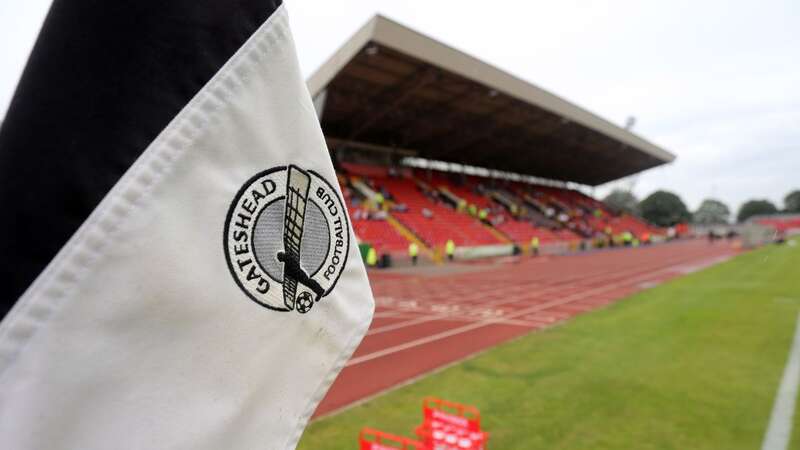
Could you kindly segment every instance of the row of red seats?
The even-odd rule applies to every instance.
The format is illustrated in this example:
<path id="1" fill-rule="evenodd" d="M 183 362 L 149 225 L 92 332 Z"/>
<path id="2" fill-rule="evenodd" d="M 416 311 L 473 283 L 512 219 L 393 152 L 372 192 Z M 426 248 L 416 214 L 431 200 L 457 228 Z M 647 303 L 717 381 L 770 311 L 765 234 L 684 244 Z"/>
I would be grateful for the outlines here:
<path id="1" fill-rule="evenodd" d="M 504 221 L 496 226 L 501 232 L 517 243 L 524 244 L 529 243 L 533 237 L 539 238 L 540 244 L 563 241 L 573 241 L 581 238 L 577 234 L 568 229 L 551 230 L 543 227 L 538 227 L 527 221 L 514 219 L 510 214 L 503 213 Z M 460 185 L 450 182 L 447 176 L 442 173 L 434 173 L 431 177 L 431 182 L 435 187 L 444 186 L 451 192 L 471 204 L 475 204 L 479 208 L 488 208 L 492 206 L 492 201 L 487 197 L 475 193 L 475 187 L 484 180 L 473 176 L 466 177 L 466 183 Z M 517 182 L 506 182 L 509 192 L 513 192 L 519 188 L 525 189 L 531 187 Z"/>
<path id="2" fill-rule="evenodd" d="M 353 206 L 353 195 L 349 188 L 343 185 L 346 179 L 339 179 L 340 187 L 344 195 L 346 204 L 355 234 L 361 241 L 369 243 L 374 247 L 378 253 L 406 251 L 409 243 L 390 223 L 385 220 L 379 220 L 371 219 L 366 217 L 367 209 Z"/>
<path id="3" fill-rule="evenodd" d="M 396 229 L 386 220 L 379 220 L 360 218 L 355 220 L 354 210 L 350 209 L 350 215 L 355 233 L 361 241 L 369 243 L 374 246 L 379 253 L 405 251 L 409 245 L 409 241 L 404 237 L 398 233 Z"/>
<path id="4" fill-rule="evenodd" d="M 528 244 L 534 236 L 539 239 L 540 244 L 545 244 L 560 241 L 578 239 L 570 230 L 550 230 L 546 228 L 536 227 L 526 221 L 519 221 L 511 219 L 505 221 L 496 227 L 508 236 L 514 241 L 520 244 Z"/>
<path id="5" fill-rule="evenodd" d="M 475 193 L 473 189 L 479 183 L 470 176 L 467 180 L 467 184 L 458 184 L 451 182 L 446 174 L 434 172 L 428 181 L 425 173 L 417 173 L 416 176 L 429 184 L 434 188 L 444 187 L 458 197 L 464 200 L 469 204 L 474 204 L 479 209 L 487 208 L 491 206 L 491 200 L 485 196 Z"/>
<path id="6" fill-rule="evenodd" d="M 475 187 L 481 183 L 489 183 L 485 179 L 473 176 L 465 176 L 465 183 L 453 183 L 450 175 L 442 172 L 405 169 L 391 173 L 387 167 L 353 164 L 343 164 L 346 173 L 368 179 L 378 190 L 382 188 L 390 193 L 396 203 L 404 204 L 408 210 L 404 212 L 395 211 L 391 213 L 430 246 L 442 246 L 450 238 L 459 246 L 470 246 L 496 244 L 502 242 L 475 218 L 434 201 L 423 193 L 414 180 L 413 175 L 435 189 L 445 187 L 453 194 L 482 209 L 493 206 L 492 200 L 475 192 Z M 545 203 L 551 203 L 559 208 L 568 208 L 577 224 L 582 227 L 584 222 L 595 232 L 604 232 L 610 227 L 614 235 L 628 230 L 638 236 L 657 233 L 662 231 L 633 216 L 626 215 L 613 217 L 603 203 L 578 191 L 550 186 L 532 185 L 520 182 L 503 181 L 508 192 L 517 196 L 524 192 L 536 192 Z M 532 237 L 538 237 L 541 243 L 580 240 L 580 236 L 567 228 L 555 230 L 535 226 L 528 221 L 516 220 L 504 212 L 504 221 L 495 227 L 514 241 L 520 243 L 529 243 Z M 356 233 L 362 240 L 372 243 L 380 250 L 393 251 L 406 249 L 409 241 L 401 235 L 388 222 L 372 220 L 353 220 Z M 423 208 L 431 212 L 432 217 L 423 216 Z M 599 209 L 602 213 L 599 218 L 592 213 Z"/>
<path id="7" fill-rule="evenodd" d="M 783 232 L 790 230 L 796 229 L 800 229 L 800 217 L 796 216 L 790 216 L 788 217 L 780 217 L 766 218 L 755 220 L 758 224 L 771 227 L 778 231 Z"/>
<path id="8" fill-rule="evenodd" d="M 387 177 L 373 180 L 376 184 L 385 188 L 392 194 L 395 202 L 404 204 L 407 208 L 407 212 L 393 212 L 394 216 L 412 230 L 430 246 L 443 246 L 448 239 L 452 239 L 457 246 L 473 246 L 497 244 L 501 242 L 483 225 L 472 217 L 458 212 L 447 206 L 435 202 L 423 194 L 412 179 L 404 178 L 395 178 Z M 424 208 L 431 212 L 432 217 L 425 217 L 422 212 Z"/>

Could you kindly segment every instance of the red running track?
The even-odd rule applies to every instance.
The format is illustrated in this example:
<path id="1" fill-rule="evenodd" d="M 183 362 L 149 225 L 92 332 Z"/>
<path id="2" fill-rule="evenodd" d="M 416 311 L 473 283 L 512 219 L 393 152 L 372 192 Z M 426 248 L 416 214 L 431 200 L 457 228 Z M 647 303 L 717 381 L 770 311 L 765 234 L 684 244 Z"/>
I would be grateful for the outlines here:
<path id="1" fill-rule="evenodd" d="M 315 416 L 329 414 L 409 380 L 512 338 L 567 320 L 577 315 L 606 305 L 638 291 L 649 288 L 680 275 L 711 265 L 731 257 L 736 251 L 728 243 L 709 244 L 705 241 L 686 241 L 656 246 L 604 251 L 571 256 L 528 258 L 507 258 L 478 264 L 455 265 L 441 269 L 421 268 L 404 273 L 372 271 L 370 278 L 376 302 L 376 310 L 370 330 L 317 409 Z"/>

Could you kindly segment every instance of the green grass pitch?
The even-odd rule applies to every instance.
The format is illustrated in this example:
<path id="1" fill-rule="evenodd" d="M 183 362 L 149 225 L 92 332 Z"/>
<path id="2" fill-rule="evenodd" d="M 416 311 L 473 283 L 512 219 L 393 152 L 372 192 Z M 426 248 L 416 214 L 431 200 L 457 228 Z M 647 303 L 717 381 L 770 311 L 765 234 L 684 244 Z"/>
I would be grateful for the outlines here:
<path id="1" fill-rule="evenodd" d="M 680 278 L 632 296 L 605 309 L 577 317 L 566 324 L 520 338 L 340 414 L 311 423 L 301 440 L 299 449 L 356 449 L 358 432 L 364 425 L 409 436 L 421 419 L 421 399 L 428 394 L 480 407 L 483 425 L 490 433 L 489 449 L 607 450 L 632 449 L 759 449 L 789 350 L 800 305 L 800 245 L 769 246 L 742 255 L 715 267 Z M 800 448 L 800 417 L 796 415 L 792 448 Z"/>

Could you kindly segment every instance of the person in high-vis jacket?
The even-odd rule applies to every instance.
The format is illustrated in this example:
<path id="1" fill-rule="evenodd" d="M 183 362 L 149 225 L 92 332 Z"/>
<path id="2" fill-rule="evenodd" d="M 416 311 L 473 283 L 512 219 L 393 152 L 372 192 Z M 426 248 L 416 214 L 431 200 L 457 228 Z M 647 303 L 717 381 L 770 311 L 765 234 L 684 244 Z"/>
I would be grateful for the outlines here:
<path id="1" fill-rule="evenodd" d="M 409 255 L 411 259 L 413 265 L 417 265 L 418 255 L 419 249 L 417 244 L 415 242 L 411 242 L 409 245 L 408 250 Z"/>
<path id="2" fill-rule="evenodd" d="M 447 257 L 449 261 L 452 261 L 454 257 L 455 248 L 455 244 L 453 240 L 452 239 L 448 239 L 445 246 L 445 250 Z"/>
<path id="3" fill-rule="evenodd" d="M 375 267 L 377 263 L 377 253 L 374 247 L 370 247 L 367 253 L 366 261 L 368 266 L 371 267 Z"/>
<path id="4" fill-rule="evenodd" d="M 532 256 L 538 256 L 539 252 L 539 238 L 534 236 L 531 240 L 530 247 L 530 252 Z"/>
<path id="5" fill-rule="evenodd" d="M 624 244 L 627 246 L 631 246 L 632 245 L 633 237 L 634 239 L 633 234 L 629 231 L 625 231 L 622 236 Z"/>

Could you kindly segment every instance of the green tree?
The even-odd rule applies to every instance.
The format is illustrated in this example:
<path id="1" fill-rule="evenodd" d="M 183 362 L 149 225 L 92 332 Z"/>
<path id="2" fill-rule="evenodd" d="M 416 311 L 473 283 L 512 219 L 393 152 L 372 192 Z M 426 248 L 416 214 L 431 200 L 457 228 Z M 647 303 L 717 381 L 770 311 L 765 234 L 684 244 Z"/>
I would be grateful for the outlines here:
<path id="1" fill-rule="evenodd" d="M 665 227 L 674 225 L 678 223 L 689 221 L 691 216 L 684 202 L 676 194 L 669 192 L 660 190 L 651 194 L 639 204 L 639 208 L 643 217 L 647 220 L 659 226 Z"/>
<path id="2" fill-rule="evenodd" d="M 695 223 L 703 225 L 715 225 L 728 223 L 730 216 L 730 210 L 727 205 L 720 201 L 715 199 L 706 199 L 701 204 L 693 215 L 693 219 Z"/>
<path id="3" fill-rule="evenodd" d="M 784 199 L 784 207 L 786 212 L 793 213 L 800 213 L 800 190 L 795 190 L 786 195 Z"/>
<path id="4" fill-rule="evenodd" d="M 777 207 L 771 202 L 767 200 L 751 200 L 744 203 L 740 209 L 737 218 L 739 222 L 743 222 L 752 216 L 770 214 L 774 214 L 778 212 Z"/>
<path id="5" fill-rule="evenodd" d="M 639 214 L 638 205 L 638 200 L 630 191 L 619 189 L 615 189 L 604 198 L 603 202 L 614 210 L 627 212 L 633 214 Z"/>

